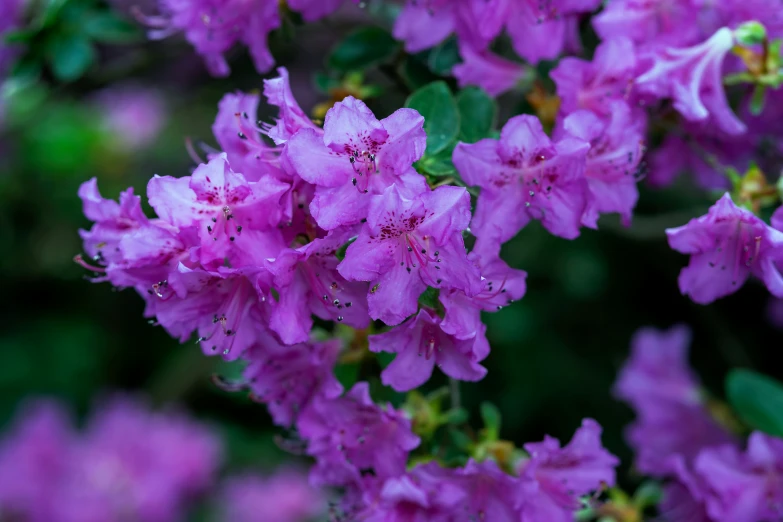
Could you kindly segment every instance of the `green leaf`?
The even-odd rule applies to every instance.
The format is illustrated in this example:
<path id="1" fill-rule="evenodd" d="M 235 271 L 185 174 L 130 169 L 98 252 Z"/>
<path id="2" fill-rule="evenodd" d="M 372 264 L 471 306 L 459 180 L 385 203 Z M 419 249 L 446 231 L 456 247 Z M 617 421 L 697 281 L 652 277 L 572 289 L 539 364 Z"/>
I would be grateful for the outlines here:
<path id="1" fill-rule="evenodd" d="M 757 21 L 750 21 L 740 25 L 734 32 L 735 37 L 740 44 L 747 46 L 761 45 L 766 40 L 767 34 L 764 25 Z"/>
<path id="2" fill-rule="evenodd" d="M 38 28 L 31 27 L 28 28 L 12 31 L 5 32 L 3 35 L 3 39 L 5 43 L 9 44 L 20 43 L 25 43 L 31 40 L 38 34 L 39 30 Z"/>
<path id="3" fill-rule="evenodd" d="M 461 59 L 456 38 L 453 37 L 448 39 L 432 50 L 429 55 L 427 62 L 431 71 L 440 76 L 448 76 L 451 72 L 452 68 L 458 63 L 460 63 Z"/>
<path id="4" fill-rule="evenodd" d="M 446 83 L 442 81 L 438 81 L 429 84 L 413 93 L 406 102 L 406 107 L 416 109 L 425 119 L 424 128 L 427 134 L 427 143 L 426 154 L 432 156 L 443 150 L 451 143 L 455 141 L 459 133 L 460 117 L 456 103 Z"/>
<path id="5" fill-rule="evenodd" d="M 461 118 L 459 140 L 468 143 L 473 143 L 487 137 L 495 124 L 498 110 L 496 102 L 482 89 L 475 87 L 470 87 L 459 92 L 456 99 Z"/>
<path id="6" fill-rule="evenodd" d="M 60 81 L 67 82 L 76 80 L 82 76 L 92 64 L 96 56 L 95 50 L 91 42 L 83 35 L 75 34 L 60 36 L 49 43 L 48 59 L 53 73 Z"/>
<path id="7" fill-rule="evenodd" d="M 47 27 L 53 24 L 57 19 L 63 6 L 69 1 L 67 0 L 46 0 L 45 6 L 41 12 L 38 24 L 42 27 Z"/>
<path id="8" fill-rule="evenodd" d="M 324 94 L 328 94 L 330 90 L 335 86 L 339 84 L 337 80 L 326 74 L 322 72 L 316 72 L 314 76 L 314 82 L 316 87 L 320 92 Z"/>
<path id="9" fill-rule="evenodd" d="M 445 422 L 449 424 L 456 425 L 463 424 L 467 422 L 469 418 L 469 414 L 467 410 L 463 408 L 458 408 L 456 409 L 452 409 L 444 414 L 444 418 Z"/>
<path id="10" fill-rule="evenodd" d="M 783 437 L 783 385 L 771 378 L 746 369 L 735 369 L 730 372 L 725 383 L 727 397 L 734 410 L 747 425 L 754 429 L 760 430 L 777 437 Z"/>
<path id="11" fill-rule="evenodd" d="M 427 289 L 419 296 L 418 303 L 423 306 L 431 308 L 436 308 L 438 305 L 439 289 L 431 287 L 427 287 Z"/>
<path id="12" fill-rule="evenodd" d="M 491 403 L 486 401 L 481 403 L 480 408 L 480 412 L 485 428 L 487 431 L 487 438 L 490 440 L 497 440 L 500 432 L 501 420 L 501 414 L 497 407 Z"/>
<path id="13" fill-rule="evenodd" d="M 332 50 L 328 58 L 328 64 L 330 68 L 344 72 L 363 69 L 389 60 L 397 54 L 400 44 L 386 31 L 379 27 L 370 26 L 361 28 L 351 33 Z"/>
<path id="14" fill-rule="evenodd" d="M 645 481 L 635 492 L 633 498 L 634 505 L 642 509 L 659 504 L 662 498 L 663 494 L 661 486 L 659 483 L 652 481 Z"/>
<path id="15" fill-rule="evenodd" d="M 440 154 L 436 157 L 426 157 L 417 165 L 426 173 L 435 177 L 444 177 L 456 174 L 456 169 L 450 157 L 444 157 Z"/>
<path id="16" fill-rule="evenodd" d="M 408 88 L 412 91 L 419 89 L 431 82 L 438 80 L 438 77 L 432 73 L 425 63 L 416 56 L 406 56 L 397 69 L 397 73 Z"/>
<path id="17" fill-rule="evenodd" d="M 112 12 L 98 12 L 87 16 L 83 24 L 83 31 L 92 38 L 100 42 L 111 43 L 128 43 L 136 40 L 142 35 L 135 26 L 111 13 Z"/>
<path id="18" fill-rule="evenodd" d="M 359 364 L 338 364 L 334 370 L 336 377 L 346 390 L 349 390 L 357 382 L 359 374 Z"/>
<path id="19" fill-rule="evenodd" d="M 467 450 L 471 447 L 472 443 L 471 439 L 463 432 L 457 429 L 450 429 L 448 433 L 452 443 L 458 448 L 462 450 Z"/>
<path id="20" fill-rule="evenodd" d="M 763 111 L 765 101 L 766 93 L 766 87 L 762 85 L 756 85 L 754 89 L 750 103 L 750 112 L 755 116 L 760 115 Z"/>
<path id="21" fill-rule="evenodd" d="M 340 260 L 344 260 L 348 247 L 358 238 L 354 237 L 353 237 L 339 248 L 335 253 L 336 257 Z"/>

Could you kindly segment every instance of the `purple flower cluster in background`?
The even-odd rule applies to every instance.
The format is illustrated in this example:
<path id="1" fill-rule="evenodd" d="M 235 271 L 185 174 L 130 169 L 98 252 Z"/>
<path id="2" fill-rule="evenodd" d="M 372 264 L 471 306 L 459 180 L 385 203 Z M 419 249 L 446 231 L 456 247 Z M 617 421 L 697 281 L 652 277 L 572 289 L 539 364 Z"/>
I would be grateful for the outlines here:
<path id="1" fill-rule="evenodd" d="M 142 404 L 126 398 L 119 398 L 106 403 L 89 421 L 82 433 L 76 431 L 68 414 L 59 404 L 50 401 L 31 404 L 22 411 L 15 425 L 0 444 L 0 515 L 31 522 L 92 522 L 130 519 L 154 522 L 172 521 L 180 518 L 189 500 L 204 493 L 213 484 L 222 454 L 220 440 L 209 430 L 177 412 L 162 414 L 151 413 Z"/>
<path id="2" fill-rule="evenodd" d="M 292 469 L 281 470 L 267 478 L 248 473 L 225 478 L 217 488 L 218 474 L 224 452 L 220 438 L 212 430 L 177 411 L 152 412 L 140 401 L 124 397 L 116 397 L 101 405 L 81 431 L 76 429 L 69 414 L 61 404 L 50 400 L 39 400 L 22 405 L 13 424 L 0 440 L 0 519 L 30 522 L 105 522 L 133 520 L 141 522 L 175 522 L 183 519 L 195 501 L 207 498 L 224 521 L 253 522 L 264 520 L 280 522 L 306 522 L 326 512 L 325 496 L 308 485 L 307 476 Z"/>
<path id="3" fill-rule="evenodd" d="M 783 514 L 783 440 L 760 432 L 751 432 L 744 450 L 729 418 L 718 411 L 716 402 L 705 395 L 697 378 L 689 367 L 687 359 L 691 335 L 688 327 L 680 325 L 663 332 L 649 328 L 638 330 L 632 342 L 632 356 L 621 372 L 615 390 L 617 396 L 631 405 L 638 417 L 627 433 L 627 439 L 636 452 L 636 466 L 643 473 L 666 481 L 660 513 L 670 522 L 754 522 L 780 520 Z"/>
<path id="4" fill-rule="evenodd" d="M 148 15 L 136 10 L 136 16 L 150 28 L 149 35 L 151 39 L 161 39 L 180 32 L 204 59 L 207 68 L 212 75 L 220 77 L 228 76 L 231 72 L 224 55 L 238 43 L 246 45 L 256 68 L 261 73 L 271 71 L 275 62 L 268 45 L 268 35 L 281 26 L 280 2 L 276 0 L 158 0 L 159 15 Z M 312 22 L 330 14 L 339 8 L 344 0 L 288 0 L 287 6 L 300 14 L 305 21 Z"/>

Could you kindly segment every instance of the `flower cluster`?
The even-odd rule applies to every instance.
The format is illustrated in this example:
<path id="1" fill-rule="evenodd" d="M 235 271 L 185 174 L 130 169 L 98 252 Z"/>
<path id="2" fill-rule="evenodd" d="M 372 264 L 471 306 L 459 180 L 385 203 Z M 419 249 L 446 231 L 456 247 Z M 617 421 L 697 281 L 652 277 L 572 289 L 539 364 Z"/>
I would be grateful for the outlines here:
<path id="1" fill-rule="evenodd" d="M 93 228 L 80 231 L 89 260 L 77 255 L 77 262 L 117 288 L 133 288 L 146 302 L 145 316 L 183 343 L 194 338 L 205 354 L 245 364 L 239 381 L 219 383 L 266 405 L 275 424 L 288 429 L 314 462 L 310 483 L 342 490 L 334 518 L 372 522 L 416 520 L 568 521 L 595 501 L 587 495 L 614 484 L 617 460 L 600 445 L 601 426 L 588 418 L 566 447 L 553 438 L 524 446 L 521 459 L 496 463 L 475 452 L 454 468 L 421 449 L 429 443 L 404 409 L 372 401 L 369 381 L 359 381 L 346 391 L 333 371 L 345 352 L 339 326 L 349 326 L 358 351 L 395 354 L 380 375 L 383 384 L 403 393 L 429 382 L 436 368 L 454 381 L 478 381 L 485 376 L 490 347 L 480 313 L 499 310 L 526 294 L 526 274 L 501 260 L 501 247 L 534 219 L 552 235 L 574 240 L 584 227 L 597 229 L 601 215 L 615 213 L 629 226 L 639 197 L 637 183 L 646 171 L 646 142 L 661 142 L 650 158 L 650 184 L 668 186 L 683 167 L 693 169 L 699 185 L 728 191 L 704 216 L 667 231 L 670 247 L 692 258 L 679 277 L 680 291 L 702 305 L 736 291 L 753 274 L 775 295 L 783 298 L 783 210 L 777 209 L 769 225 L 756 215 L 770 192 L 763 175 L 740 177 L 763 145 L 783 152 L 779 112 L 758 113 L 758 93 L 744 95 L 735 111 L 724 88 L 727 73 L 759 83 L 769 60 L 769 38 L 783 36 L 783 22 L 772 2 L 611 0 L 591 21 L 601 41 L 590 60 L 566 56 L 552 69 L 557 112 L 512 116 L 497 134 L 489 128 L 474 139 L 429 150 L 423 115 L 405 107 L 380 120 L 363 101 L 349 95 L 327 110 L 321 126 L 310 119 L 295 100 L 285 68 L 264 83 L 263 94 L 229 93 L 222 100 L 212 129 L 219 148 L 205 148 L 189 176 L 153 176 L 145 192 L 156 217 L 143 213 L 140 198 L 129 188 L 116 201 L 103 199 L 93 178 L 78 191 Z M 754 432 L 743 454 L 734 435 L 713 418 L 709 401 L 685 363 L 689 332 L 678 326 L 667 332 L 641 330 L 633 342 L 633 357 L 622 373 L 615 392 L 637 410 L 637 421 L 627 432 L 641 472 L 667 480 L 666 513 L 672 520 L 748 521 L 772 519 L 783 515 L 783 449 L 779 440 Z M 577 29 L 583 16 L 602 7 L 597 0 L 408 0 L 392 33 L 413 54 L 455 36 L 462 61 L 452 69 L 460 85 L 477 84 L 493 96 L 511 89 L 533 69 L 493 53 L 498 39 L 507 34 L 514 52 L 531 64 L 558 58 L 564 51 L 581 49 Z M 273 67 L 266 36 L 281 24 L 281 6 L 273 0 L 161 0 L 161 17 L 146 18 L 158 37 L 182 30 L 216 76 L 229 74 L 224 54 L 238 41 L 248 46 L 259 72 Z M 335 11 L 342 1 L 289 0 L 287 5 L 309 22 Z M 258 502 L 249 484 L 238 484 L 227 491 L 235 510 L 226 516 L 239 520 Z M 274 122 L 257 120 L 262 97 L 279 111 Z M 426 169 L 433 161 L 445 164 L 453 177 L 439 177 Z M 749 37 L 749 21 L 768 17 L 767 27 Z M 774 158 L 764 168 L 780 167 Z"/>
<path id="2" fill-rule="evenodd" d="M 117 398 L 108 403 L 91 418 L 81 434 L 76 431 L 67 413 L 59 403 L 41 401 L 24 408 L 10 431 L 0 442 L 0 517 L 31 522 L 109 521 L 130 519 L 148 522 L 168 522 L 180 519 L 187 504 L 212 486 L 221 458 L 222 449 L 219 439 L 209 430 L 177 412 L 151 413 L 141 403 L 125 398 Z"/>
<path id="3" fill-rule="evenodd" d="M 371 503 L 365 498 L 365 504 L 353 520 L 380 522 L 410 520 L 447 521 L 466 520 L 489 520 L 501 522 L 517 522 L 569 521 L 574 519 L 574 513 L 582 507 L 581 497 L 595 490 L 615 483 L 614 467 L 619 463 L 615 457 L 602 448 L 600 441 L 601 428 L 594 421 L 587 419 L 567 446 L 561 447 L 559 441 L 548 437 L 543 442 L 526 444 L 527 456 L 521 460 L 513 476 L 502 470 L 493 461 L 469 462 L 461 468 L 444 468 L 433 462 L 417 465 L 405 473 L 386 480 Z"/>
<path id="4" fill-rule="evenodd" d="M 690 341 L 690 330 L 681 325 L 664 332 L 648 328 L 637 331 L 632 344 L 632 356 L 623 369 L 616 385 L 616 395 L 630 404 L 636 412 L 638 420 L 628 429 L 627 438 L 637 454 L 636 465 L 641 472 L 667 481 L 660 510 L 666 520 L 673 522 L 744 522 L 780 520 L 783 512 L 783 440 L 758 432 L 751 433 L 743 450 L 729 417 L 723 415 L 701 389 L 699 381 L 688 366 L 687 352 Z"/>
<path id="5" fill-rule="evenodd" d="M 490 353 L 480 312 L 497 310 L 525 294 L 525 273 L 511 268 L 499 258 L 500 245 L 513 231 L 492 220 L 471 229 L 478 239 L 468 254 L 463 235 L 471 221 L 470 196 L 464 187 L 432 187 L 412 167 L 427 147 L 422 117 L 414 110 L 404 108 L 379 121 L 362 101 L 348 97 L 328 111 L 322 129 L 307 119 L 291 93 L 286 70 L 280 68 L 280 77 L 265 82 L 266 101 L 281 108 L 274 123 L 255 123 L 259 96 L 236 93 L 223 98 L 213 130 L 223 152 L 214 152 L 187 177 L 154 176 L 146 189 L 157 218 L 144 216 L 140 200 L 129 188 L 117 202 L 101 198 L 94 179 L 80 188 L 85 213 L 95 224 L 81 235 L 91 261 L 77 260 L 96 273 L 96 281 L 107 281 L 119 288 L 134 288 L 147 302 L 145 314 L 183 342 L 196 333 L 204 353 L 246 362 L 242 380 L 224 386 L 249 390 L 254 399 L 267 405 L 276 425 L 294 428 L 316 463 L 310 475 L 313 484 L 344 488 L 341 511 L 360 520 L 388 520 L 393 514 L 413 513 L 445 520 L 467 513 L 479 517 L 495 512 L 509 520 L 568 520 L 581 505 L 580 496 L 614 483 L 615 458 L 600 446 L 598 423 L 587 419 L 570 444 L 562 448 L 554 438 L 525 446 L 528 455 L 511 476 L 488 462 L 473 462 L 459 469 L 442 468 L 434 463 L 407 470 L 408 455 L 421 444 L 405 412 L 373 403 L 366 381 L 345 392 L 332 372 L 342 347 L 340 340 L 313 340 L 313 317 L 365 330 L 376 319 L 392 328 L 368 337 L 368 350 L 398 354 L 382 374 L 383 383 L 403 392 L 427 382 L 436 367 L 454 379 L 475 381 L 487 374 L 480 362 Z M 569 135 L 552 144 L 533 120 L 521 118 L 507 124 L 498 152 L 531 187 L 558 183 L 557 190 L 578 183 L 586 191 L 589 141 Z M 419 304 L 421 294 L 436 291 L 437 301 Z M 553 207 L 544 203 L 533 208 L 542 214 Z M 528 154 L 528 142 L 542 145 Z M 434 482 L 447 481 L 445 493 Z"/>
<path id="6" fill-rule="evenodd" d="M 270 0 L 157 0 L 160 14 L 153 16 L 137 13 L 138 19 L 151 28 L 148 35 L 152 39 L 161 39 L 182 32 L 187 40 L 203 58 L 207 68 L 212 75 L 220 77 L 229 75 L 230 69 L 224 55 L 237 43 L 244 44 L 248 49 L 257 70 L 262 73 L 271 70 L 275 62 L 268 45 L 268 35 L 281 26 L 280 1 Z M 344 0 L 288 0 L 288 7 L 301 14 L 304 20 L 313 21 L 332 13 L 342 4 Z"/>
<path id="7" fill-rule="evenodd" d="M 257 522 L 262 519 L 278 522 L 300 522 L 315 520 L 324 515 L 326 502 L 321 493 L 309 485 L 306 474 L 294 469 L 282 469 L 267 478 L 252 474 L 242 474 L 225 479 L 216 499 L 219 516 L 218 521 L 245 522 Z"/>
<path id="8" fill-rule="evenodd" d="M 363 329 L 376 319 L 396 328 L 369 338 L 371 351 L 401 352 L 384 377 L 397 390 L 409 390 L 426 381 L 436 365 L 453 378 L 478 381 L 486 372 L 479 364 L 489 351 L 479 311 L 497 309 L 523 296 L 525 273 L 510 268 L 498 258 L 499 245 L 490 234 L 468 254 L 462 237 L 471 220 L 470 197 L 465 188 L 445 186 L 432 189 L 412 167 L 425 150 L 423 119 L 415 110 L 401 109 L 379 122 L 363 102 L 349 97 L 328 111 L 323 130 L 308 120 L 293 98 L 284 68 L 280 77 L 266 82 L 264 93 L 269 102 L 280 107 L 280 118 L 273 124 L 255 124 L 258 95 L 229 94 L 222 100 L 213 131 L 224 152 L 212 154 L 187 177 L 155 176 L 148 184 L 149 201 L 159 217 L 150 220 L 141 212 L 140 198 L 128 190 L 115 202 L 100 197 L 95 179 L 84 184 L 80 191 L 86 216 L 95 222 L 91 230 L 82 232 L 86 252 L 96 265 L 83 264 L 117 287 L 133 287 L 147 300 L 146 314 L 184 343 L 196 331 L 205 354 L 247 359 L 256 396 L 270 403 L 273 399 L 281 424 L 290 424 L 293 410 L 303 410 L 313 397 L 333 397 L 341 393 L 331 374 L 340 346 L 331 342 L 310 343 L 314 317 Z M 308 389 L 292 391 L 284 385 L 293 366 L 313 377 Z M 417 301 L 428 288 L 438 289 L 445 314 Z M 263 141 L 268 135 L 277 145 Z"/>
<path id="9" fill-rule="evenodd" d="M 223 450 L 221 440 L 210 429 L 178 412 L 152 412 L 141 401 L 118 396 L 105 404 L 89 420 L 82 432 L 76 430 L 65 408 L 58 402 L 41 399 L 21 405 L 13 425 L 0 439 L 0 519 L 32 522 L 106 522 L 128 520 L 143 522 L 175 522 L 183 519 L 195 501 L 208 497 L 221 521 L 254 522 L 261 516 L 277 522 L 305 522 L 325 513 L 326 502 L 322 493 L 308 485 L 306 475 L 293 469 L 283 469 L 266 478 L 248 473 L 226 477 L 216 489 Z"/>

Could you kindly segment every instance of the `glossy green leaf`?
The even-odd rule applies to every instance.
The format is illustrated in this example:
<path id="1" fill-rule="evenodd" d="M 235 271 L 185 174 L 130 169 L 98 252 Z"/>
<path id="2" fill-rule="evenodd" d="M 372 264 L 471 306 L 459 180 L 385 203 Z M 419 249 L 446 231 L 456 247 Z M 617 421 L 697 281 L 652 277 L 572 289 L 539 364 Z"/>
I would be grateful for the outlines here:
<path id="1" fill-rule="evenodd" d="M 419 89 L 425 86 L 429 83 L 438 80 L 438 77 L 432 73 L 423 60 L 416 56 L 406 56 L 399 65 L 396 72 L 406 86 L 412 91 Z"/>
<path id="2" fill-rule="evenodd" d="M 735 411 L 746 424 L 753 429 L 763 431 L 777 437 L 783 437 L 783 384 L 767 376 L 745 369 L 735 369 L 730 372 L 726 379 L 725 385 L 727 398 Z"/>
<path id="3" fill-rule="evenodd" d="M 433 49 L 430 53 L 427 62 L 431 71 L 440 76 L 446 76 L 450 74 L 454 66 L 461 61 L 456 37 L 451 37 Z"/>
<path id="4" fill-rule="evenodd" d="M 388 32 L 381 28 L 372 26 L 361 28 L 351 33 L 332 50 L 328 58 L 328 67 L 343 72 L 359 70 L 390 60 L 399 51 L 400 45 Z"/>
<path id="5" fill-rule="evenodd" d="M 501 424 L 501 416 L 500 412 L 496 406 L 490 402 L 485 401 L 480 404 L 480 412 L 487 434 L 487 438 L 490 440 L 496 440 L 499 436 Z"/>
<path id="6" fill-rule="evenodd" d="M 458 93 L 456 100 L 461 118 L 459 140 L 468 143 L 474 143 L 484 138 L 488 137 L 496 121 L 498 109 L 495 101 L 482 89 L 475 87 L 469 87 Z"/>
<path id="7" fill-rule="evenodd" d="M 95 40 L 107 43 L 126 43 L 135 41 L 142 35 L 135 26 L 124 20 L 109 12 L 100 12 L 89 15 L 83 23 L 83 29 L 85 33 Z"/>
<path id="8" fill-rule="evenodd" d="M 424 128 L 427 134 L 427 143 L 426 154 L 432 156 L 443 150 L 450 144 L 454 142 L 458 136 L 460 124 L 460 117 L 456 103 L 446 83 L 442 81 L 438 81 L 429 84 L 413 93 L 406 102 L 406 107 L 416 109 L 425 119 Z"/>
<path id="9" fill-rule="evenodd" d="M 48 56 L 51 69 L 55 76 L 61 81 L 67 82 L 76 80 L 82 76 L 92 64 L 96 56 L 96 52 L 93 45 L 84 35 L 75 34 L 61 36 L 49 42 L 49 51 Z"/>

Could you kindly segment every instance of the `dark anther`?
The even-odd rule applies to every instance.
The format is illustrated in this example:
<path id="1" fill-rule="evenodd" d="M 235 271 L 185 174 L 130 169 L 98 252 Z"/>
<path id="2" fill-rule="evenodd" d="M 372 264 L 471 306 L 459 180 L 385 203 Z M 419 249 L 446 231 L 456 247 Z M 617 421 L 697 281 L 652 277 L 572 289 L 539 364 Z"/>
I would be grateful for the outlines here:
<path id="1" fill-rule="evenodd" d="M 229 238 L 231 242 L 235 241 L 235 237 L 234 236 L 230 236 Z"/>
<path id="2" fill-rule="evenodd" d="M 244 140 L 247 139 L 247 138 L 245 134 L 241 132 L 239 132 L 238 135 L 239 138 Z"/>

